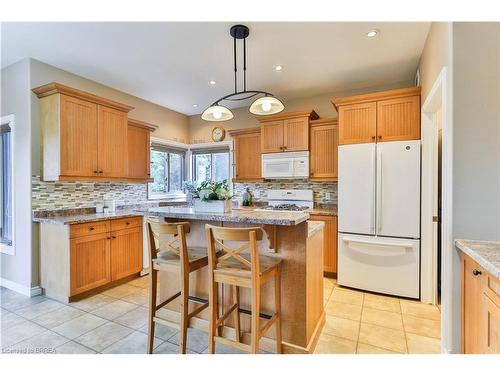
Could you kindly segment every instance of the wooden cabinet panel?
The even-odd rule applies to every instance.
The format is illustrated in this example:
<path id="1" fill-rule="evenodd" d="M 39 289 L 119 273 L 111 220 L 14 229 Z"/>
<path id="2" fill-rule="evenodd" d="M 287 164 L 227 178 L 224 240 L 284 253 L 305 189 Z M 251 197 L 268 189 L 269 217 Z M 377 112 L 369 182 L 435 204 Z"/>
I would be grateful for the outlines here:
<path id="1" fill-rule="evenodd" d="M 128 125 L 128 178 L 146 179 L 150 178 L 150 130 L 145 128 Z"/>
<path id="2" fill-rule="evenodd" d="M 283 141 L 284 151 L 305 151 L 309 150 L 309 118 L 307 117 L 300 118 L 286 119 L 283 122 Z"/>
<path id="3" fill-rule="evenodd" d="M 142 267 L 142 227 L 135 227 L 133 228 L 125 229 L 111 233 L 111 280 L 117 280 L 141 271 Z"/>
<path id="4" fill-rule="evenodd" d="M 72 296 L 103 285 L 111 281 L 110 262 L 110 242 L 109 233 L 103 233 L 101 234 L 92 235 L 71 239 L 70 246 L 70 295 Z"/>
<path id="5" fill-rule="evenodd" d="M 128 147 L 127 130 L 128 126 L 127 121 L 127 113 L 109 107 L 98 105 L 98 156 L 99 176 L 104 177 L 127 177 L 127 155 Z"/>
<path id="6" fill-rule="evenodd" d="M 279 152 L 283 151 L 284 133 L 283 120 L 276 121 L 271 121 L 262 123 L 261 128 L 261 152 L 264 153 Z"/>
<path id="7" fill-rule="evenodd" d="M 337 180 L 338 148 L 338 125 L 322 125 L 320 126 L 312 126 L 310 132 L 311 136 L 310 169 L 310 176 L 312 180 L 323 181 L 328 181 Z"/>
<path id="8" fill-rule="evenodd" d="M 247 181 L 254 180 L 259 180 L 262 178 L 261 167 L 261 154 L 260 150 L 261 146 L 261 137 L 260 132 L 254 132 L 256 133 L 236 135 L 234 138 L 235 164 L 235 180 Z"/>
<path id="9" fill-rule="evenodd" d="M 480 338 L 481 332 L 481 326 L 480 322 L 481 314 L 481 297 L 483 286 L 483 281 L 484 275 L 478 265 L 468 257 L 464 257 L 463 262 L 463 300 L 464 318 L 463 322 L 464 346 L 464 352 L 467 354 L 481 353 L 481 342 Z M 479 274 L 476 272 L 478 271 L 482 272 Z"/>
<path id="10" fill-rule="evenodd" d="M 323 256 L 324 262 L 323 271 L 330 273 L 336 273 L 337 271 L 337 216 L 317 215 L 310 215 L 310 220 L 321 221 L 325 222 L 324 231 L 324 238 L 323 236 L 324 244 Z"/>
<path id="11" fill-rule="evenodd" d="M 97 175 L 98 136 L 97 121 L 97 105 L 92 103 L 65 95 L 60 95 L 60 124 L 59 128 L 60 136 L 60 175 L 67 176 L 81 176 L 88 177 Z"/>
<path id="12" fill-rule="evenodd" d="M 488 354 L 500 354 L 500 306 L 495 303 L 487 294 L 483 294 L 483 305 L 482 316 L 480 317 L 482 324 L 483 351 L 481 352 Z"/>
<path id="13" fill-rule="evenodd" d="M 420 96 L 411 96 L 409 97 L 397 98 L 388 100 L 384 100 L 377 102 L 377 142 L 391 141 L 412 140 L 420 139 Z"/>
<path id="14" fill-rule="evenodd" d="M 102 233 L 108 233 L 110 230 L 110 221 L 98 221 L 96 222 L 84 223 L 78 224 L 74 224 L 70 225 L 70 238 L 74 238 L 84 236 Z"/>
<path id="15" fill-rule="evenodd" d="M 339 144 L 342 145 L 347 144 L 368 143 L 375 142 L 375 138 L 377 133 L 377 107 L 376 102 L 372 102 L 368 103 L 354 104 L 339 107 Z"/>
<path id="16" fill-rule="evenodd" d="M 130 217 L 118 219 L 111 220 L 110 231 L 114 231 L 131 228 L 134 227 L 142 226 L 142 219 L 141 215 L 136 217 Z"/>

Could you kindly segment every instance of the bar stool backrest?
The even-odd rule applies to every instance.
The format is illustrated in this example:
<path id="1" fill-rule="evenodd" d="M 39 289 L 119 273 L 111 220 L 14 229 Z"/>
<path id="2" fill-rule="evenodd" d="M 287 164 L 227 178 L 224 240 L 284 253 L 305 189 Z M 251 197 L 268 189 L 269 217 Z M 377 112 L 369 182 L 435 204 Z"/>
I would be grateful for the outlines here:
<path id="1" fill-rule="evenodd" d="M 169 223 L 161 221 L 155 217 L 147 217 L 146 219 L 149 243 L 149 254 L 150 262 L 157 257 L 159 252 L 170 252 L 176 255 L 187 264 L 189 258 L 187 250 L 186 238 L 186 234 L 190 232 L 190 224 L 187 222 L 183 222 Z"/>
<path id="2" fill-rule="evenodd" d="M 214 269 L 224 265 L 224 262 L 232 258 L 241 263 L 242 267 L 252 271 L 252 274 L 259 274 L 259 261 L 257 241 L 263 240 L 263 231 L 260 227 L 238 228 L 219 227 L 206 224 L 206 229 L 208 244 L 208 252 L 209 264 Z M 241 242 L 245 242 L 233 249 L 221 241 Z M 248 249 L 250 250 L 250 261 L 239 254 Z"/>

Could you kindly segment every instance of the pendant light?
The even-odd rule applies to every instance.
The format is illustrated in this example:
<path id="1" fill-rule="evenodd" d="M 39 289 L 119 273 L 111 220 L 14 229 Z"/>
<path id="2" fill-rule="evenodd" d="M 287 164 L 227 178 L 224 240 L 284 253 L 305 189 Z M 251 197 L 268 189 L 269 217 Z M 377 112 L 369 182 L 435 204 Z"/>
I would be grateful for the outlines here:
<path id="1" fill-rule="evenodd" d="M 234 75 L 234 92 L 221 98 L 215 102 L 202 113 L 201 118 L 206 121 L 226 121 L 232 119 L 234 116 L 231 110 L 225 106 L 218 104 L 222 101 L 240 101 L 249 99 L 259 95 L 265 95 L 256 99 L 250 106 L 249 111 L 253 114 L 262 116 L 275 114 L 284 110 L 284 104 L 272 94 L 264 91 L 252 90 L 246 90 L 246 39 L 249 34 L 249 30 L 247 26 L 243 25 L 233 25 L 230 30 L 230 34 L 233 38 Z M 237 40 L 243 40 L 243 91 L 238 91 L 237 72 Z"/>

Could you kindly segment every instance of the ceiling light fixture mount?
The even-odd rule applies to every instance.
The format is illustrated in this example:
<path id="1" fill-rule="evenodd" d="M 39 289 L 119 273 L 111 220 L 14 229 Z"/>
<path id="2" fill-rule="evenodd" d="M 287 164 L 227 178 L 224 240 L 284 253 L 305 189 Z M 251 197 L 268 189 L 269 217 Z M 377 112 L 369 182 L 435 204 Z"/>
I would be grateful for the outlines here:
<path id="1" fill-rule="evenodd" d="M 263 95 L 252 103 L 249 109 L 250 112 L 257 115 L 271 115 L 283 111 L 284 107 L 283 103 L 268 92 L 256 90 L 246 90 L 246 39 L 249 35 L 249 28 L 244 25 L 233 25 L 230 30 L 230 34 L 233 39 L 234 71 L 234 92 L 221 98 L 216 101 L 203 112 L 201 116 L 203 120 L 210 121 L 226 121 L 232 119 L 234 116 L 230 109 L 218 103 L 222 101 L 240 101 L 252 98 L 256 96 Z M 237 40 L 243 40 L 243 90 L 238 92 L 237 61 Z"/>
<path id="2" fill-rule="evenodd" d="M 379 31 L 378 29 L 373 29 L 366 33 L 367 37 L 372 38 L 378 35 Z"/>

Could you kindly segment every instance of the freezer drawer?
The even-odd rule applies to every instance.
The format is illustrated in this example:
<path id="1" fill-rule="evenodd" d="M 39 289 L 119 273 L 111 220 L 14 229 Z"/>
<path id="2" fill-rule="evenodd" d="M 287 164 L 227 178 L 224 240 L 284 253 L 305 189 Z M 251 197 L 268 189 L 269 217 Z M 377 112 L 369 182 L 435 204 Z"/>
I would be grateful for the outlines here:
<path id="1" fill-rule="evenodd" d="M 420 271 L 419 266 L 420 244 L 419 240 L 415 240 L 396 238 L 387 238 L 346 234 L 340 234 L 338 252 L 338 284 L 345 286 L 380 293 L 412 298 L 419 298 Z"/>

